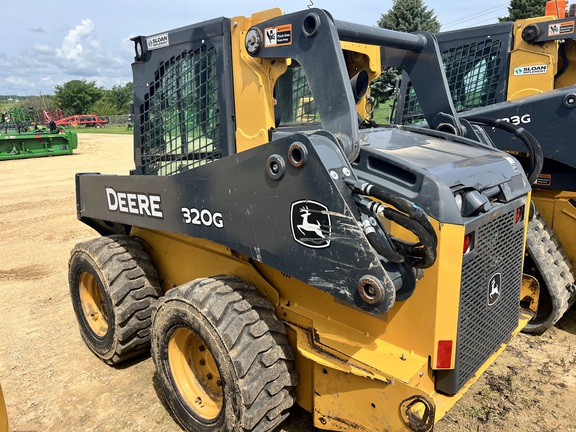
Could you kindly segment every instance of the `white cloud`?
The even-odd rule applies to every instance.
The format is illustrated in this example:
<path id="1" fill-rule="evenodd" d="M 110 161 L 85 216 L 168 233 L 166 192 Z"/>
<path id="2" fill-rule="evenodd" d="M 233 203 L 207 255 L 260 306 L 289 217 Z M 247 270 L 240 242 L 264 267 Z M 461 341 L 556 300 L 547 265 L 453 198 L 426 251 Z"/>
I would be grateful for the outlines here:
<path id="1" fill-rule="evenodd" d="M 4 82 L 12 86 L 25 88 L 26 86 L 30 85 L 29 81 L 28 81 L 24 79 L 19 76 L 8 76 L 4 78 Z"/>
<path id="2" fill-rule="evenodd" d="M 89 19 L 82 19 L 80 24 L 68 32 L 62 43 L 61 47 L 56 49 L 56 53 L 59 58 L 67 60 L 77 60 L 81 59 L 83 54 L 85 51 L 84 44 L 91 43 L 87 39 L 94 31 L 95 27 L 93 21 Z"/>
<path id="3" fill-rule="evenodd" d="M 53 55 L 54 53 L 54 48 L 51 47 L 46 45 L 34 45 L 32 49 L 35 53 L 42 54 Z"/>
<path id="4" fill-rule="evenodd" d="M 83 79 L 108 89 L 117 84 L 123 85 L 131 79 L 130 68 L 132 51 L 127 51 L 127 46 L 131 46 L 131 41 L 126 44 L 118 43 L 109 48 L 103 45 L 104 41 L 98 33 L 95 24 L 91 19 L 86 18 L 80 20 L 79 24 L 62 35 L 60 39 L 50 41 L 46 39 L 39 43 L 31 44 L 22 55 L 17 57 L 10 62 L 0 62 L 0 88 L 4 92 L 9 91 L 23 93 L 24 88 L 30 95 L 38 91 L 49 94 L 53 92 L 56 85 L 62 85 L 70 80 Z M 16 69 L 25 80 L 9 82 L 1 77 L 11 76 Z"/>

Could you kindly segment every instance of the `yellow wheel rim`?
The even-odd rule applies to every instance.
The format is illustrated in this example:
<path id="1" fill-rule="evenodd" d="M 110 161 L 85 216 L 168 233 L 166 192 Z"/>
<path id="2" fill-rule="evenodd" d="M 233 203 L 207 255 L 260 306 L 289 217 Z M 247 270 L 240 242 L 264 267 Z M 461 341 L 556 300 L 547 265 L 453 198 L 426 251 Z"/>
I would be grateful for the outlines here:
<path id="1" fill-rule="evenodd" d="M 103 299 L 103 294 L 96 280 L 92 274 L 88 272 L 82 272 L 79 281 L 79 291 L 82 310 L 88 324 L 93 332 L 99 337 L 104 337 L 108 330 L 108 316 Z"/>
<path id="2" fill-rule="evenodd" d="M 199 336 L 193 331 L 187 328 L 177 328 L 171 336 L 168 345 L 168 356 L 171 373 L 180 393 L 188 405 L 197 415 L 206 420 L 212 420 L 216 418 L 222 409 L 223 397 L 222 385 L 219 371 L 215 361 L 209 349 Z"/>

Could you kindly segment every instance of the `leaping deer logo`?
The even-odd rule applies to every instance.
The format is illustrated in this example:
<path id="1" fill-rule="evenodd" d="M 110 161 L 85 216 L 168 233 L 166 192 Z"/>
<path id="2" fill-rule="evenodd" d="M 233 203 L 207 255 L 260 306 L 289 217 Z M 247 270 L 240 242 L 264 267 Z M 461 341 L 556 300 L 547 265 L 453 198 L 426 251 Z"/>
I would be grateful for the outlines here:
<path id="1" fill-rule="evenodd" d="M 500 293 L 498 284 L 497 284 L 495 279 L 494 278 L 491 282 L 491 287 L 490 296 L 499 295 Z"/>
<path id="2" fill-rule="evenodd" d="M 306 247 L 313 248 L 325 248 L 330 246 L 331 228 L 330 212 L 324 204 L 309 200 L 301 200 L 293 203 L 291 207 L 291 225 L 292 235 L 295 241 Z"/>
<path id="3" fill-rule="evenodd" d="M 301 208 L 300 212 L 302 216 L 302 224 L 297 225 L 297 229 L 305 236 L 305 231 L 310 232 L 314 232 L 318 236 L 322 238 L 327 238 L 324 236 L 319 220 L 314 223 L 309 222 L 309 217 L 311 212 L 306 205 L 305 207 Z"/>
<path id="4" fill-rule="evenodd" d="M 501 273 L 495 273 L 490 279 L 488 286 L 488 305 L 491 306 L 496 303 L 500 296 L 501 277 Z"/>

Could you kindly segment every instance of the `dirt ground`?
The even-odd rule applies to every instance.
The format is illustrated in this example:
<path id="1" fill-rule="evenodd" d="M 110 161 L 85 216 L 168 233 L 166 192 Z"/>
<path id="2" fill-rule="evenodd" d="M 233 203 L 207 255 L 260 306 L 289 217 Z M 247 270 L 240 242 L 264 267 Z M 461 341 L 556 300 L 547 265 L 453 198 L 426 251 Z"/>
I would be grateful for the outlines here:
<path id="1" fill-rule="evenodd" d="M 79 172 L 95 172 L 127 174 L 132 165 L 132 137 L 119 135 L 81 134 L 75 155 L 0 162 L 0 382 L 3 388 L 13 432 L 38 431 L 175 431 L 179 430 L 159 399 L 154 386 L 154 366 L 148 355 L 119 368 L 109 367 L 97 359 L 84 345 L 80 337 L 68 294 L 67 265 L 70 250 L 76 243 L 97 236 L 94 231 L 77 221 L 75 210 L 74 173 Z M 557 325 L 541 336 L 519 335 L 498 360 L 436 427 L 436 431 L 576 431 L 576 311 L 571 310 Z M 295 408 L 293 414 L 279 430 L 283 432 L 312 431 L 310 416 Z"/>

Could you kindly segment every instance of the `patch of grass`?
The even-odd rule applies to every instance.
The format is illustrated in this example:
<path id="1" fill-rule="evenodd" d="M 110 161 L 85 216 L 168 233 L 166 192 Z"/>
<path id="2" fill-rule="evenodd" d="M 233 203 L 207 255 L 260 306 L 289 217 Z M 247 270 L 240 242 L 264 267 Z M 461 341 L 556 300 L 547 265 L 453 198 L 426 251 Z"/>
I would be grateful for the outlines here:
<path id="1" fill-rule="evenodd" d="M 78 128 L 68 127 L 67 129 L 75 131 L 80 134 L 84 133 L 99 134 L 126 134 L 130 135 L 133 134 L 133 129 L 129 129 L 125 126 L 106 126 L 101 128 L 87 127 L 76 127 Z"/>
<path id="2" fill-rule="evenodd" d="M 391 107 L 392 101 L 388 100 L 387 102 L 381 103 L 374 109 L 373 120 L 378 124 L 389 124 L 389 118 Z"/>
<path id="3" fill-rule="evenodd" d="M 464 415 L 468 417 L 479 421 L 483 423 L 487 422 L 490 416 L 490 408 L 483 406 L 474 406 L 464 411 Z"/>

